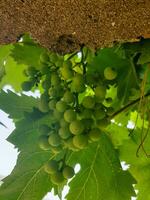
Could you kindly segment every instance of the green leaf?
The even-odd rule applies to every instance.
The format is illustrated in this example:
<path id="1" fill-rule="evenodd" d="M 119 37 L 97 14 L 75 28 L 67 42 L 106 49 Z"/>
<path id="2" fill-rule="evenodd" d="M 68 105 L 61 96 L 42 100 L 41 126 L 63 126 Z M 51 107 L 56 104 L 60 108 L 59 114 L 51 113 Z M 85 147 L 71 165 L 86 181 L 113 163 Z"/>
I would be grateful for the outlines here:
<path id="1" fill-rule="evenodd" d="M 121 145 L 122 145 L 123 141 L 128 139 L 128 135 L 129 135 L 128 129 L 121 124 L 119 125 L 115 122 L 113 123 L 112 124 L 108 126 L 106 130 L 108 135 L 110 136 L 111 140 L 116 148 Z"/>
<path id="2" fill-rule="evenodd" d="M 10 142 L 15 145 L 15 147 L 19 149 L 19 150 L 30 151 L 30 150 L 35 151 L 38 149 L 39 149 L 38 144 L 38 139 L 40 135 L 39 130 L 39 126 L 42 124 L 46 124 L 50 125 L 52 122 L 50 115 L 45 115 L 41 114 L 38 110 L 34 110 L 33 113 L 29 115 L 30 117 L 21 120 L 15 123 L 16 128 L 7 139 Z"/>
<path id="3" fill-rule="evenodd" d="M 140 149 L 137 157 L 136 153 L 138 149 L 141 142 L 141 134 L 142 134 L 140 129 L 136 129 L 132 134 L 132 137 L 128 140 L 124 141 L 123 145 L 121 146 L 119 150 L 120 156 L 123 161 L 127 161 L 125 162 L 130 165 L 130 166 L 129 170 L 136 179 L 137 180 L 136 189 L 138 190 L 137 199 L 140 200 L 145 200 L 150 200 L 149 190 L 150 180 L 150 161 L 149 157 L 147 157 L 143 151 L 142 146 Z M 150 154 L 150 134 L 148 134 L 146 139 L 143 145 L 145 150 L 147 154 Z M 144 131 L 143 135 L 145 135 L 147 130 L 145 128 Z"/>
<path id="4" fill-rule="evenodd" d="M 10 118 L 17 119 L 23 118 L 24 116 L 24 112 L 32 112 L 33 108 L 38 106 L 38 100 L 32 97 L 27 96 L 23 94 L 20 96 L 10 91 L 6 92 L 2 91 L 0 93 L 0 106 L 3 111 L 9 114 Z"/>
<path id="5" fill-rule="evenodd" d="M 25 152 L 21 152 L 18 158 L 17 164 L 14 169 L 10 176 L 9 176 L 3 180 L 4 182 L 0 188 L 0 200 L 5 200 L 3 199 L 12 200 L 28 200 L 26 199 L 35 200 L 40 200 L 52 189 L 52 185 L 48 174 L 44 172 L 43 167 L 43 166 L 48 159 L 52 159 L 53 157 L 49 151 L 44 151 L 40 150 L 42 151 L 34 151 L 31 153 Z"/>
<path id="6" fill-rule="evenodd" d="M 16 62 L 20 64 L 24 64 L 28 66 L 32 66 L 38 69 L 39 69 L 40 65 L 40 56 L 43 52 L 47 51 L 45 49 L 41 47 L 36 44 L 24 43 L 16 43 L 18 44 L 14 44 L 14 48 L 12 50 L 11 56 L 13 57 Z"/>
<path id="7" fill-rule="evenodd" d="M 12 57 L 9 56 L 6 61 L 6 64 L 4 65 L 5 69 L 5 75 L 2 80 L 0 84 L 0 88 L 1 88 L 6 85 L 10 85 L 12 86 L 14 90 L 18 91 L 22 91 L 21 86 L 22 82 L 26 81 L 28 78 L 25 76 L 24 71 L 27 67 L 28 66 L 23 65 L 19 65 L 14 61 Z"/>
<path id="8" fill-rule="evenodd" d="M 73 153 L 67 161 L 71 164 L 75 162 L 81 164 L 81 169 L 74 179 L 69 183 L 70 189 L 69 193 L 67 196 L 67 200 L 73 200 L 71 199 L 78 200 L 105 200 L 103 199 L 112 200 L 130 200 L 131 196 L 135 195 L 134 191 L 132 184 L 136 183 L 134 179 L 127 171 L 123 171 L 121 167 L 120 162 L 114 149 L 110 141 L 107 136 L 103 134 L 100 139 L 99 143 L 95 143 L 91 145 L 86 149 L 80 152 Z"/>
<path id="9" fill-rule="evenodd" d="M 0 82 L 5 74 L 4 60 L 5 61 L 6 61 L 9 55 L 12 48 L 12 45 L 4 45 L 0 46 Z"/>
<path id="10" fill-rule="evenodd" d="M 144 40 L 141 48 L 141 54 L 138 61 L 138 64 L 142 64 L 149 63 L 150 61 L 150 39 L 146 39 L 148 40 Z"/>

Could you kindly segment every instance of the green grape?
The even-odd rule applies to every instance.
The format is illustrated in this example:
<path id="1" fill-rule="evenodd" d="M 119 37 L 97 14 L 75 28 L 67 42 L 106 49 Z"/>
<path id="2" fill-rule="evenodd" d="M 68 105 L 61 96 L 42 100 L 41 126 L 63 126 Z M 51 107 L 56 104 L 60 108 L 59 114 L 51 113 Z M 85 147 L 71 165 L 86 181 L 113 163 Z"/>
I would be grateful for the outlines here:
<path id="1" fill-rule="evenodd" d="M 71 69 L 72 68 L 72 64 L 70 60 L 67 60 L 63 62 L 63 67 L 67 67 Z"/>
<path id="2" fill-rule="evenodd" d="M 94 142 L 99 140 L 101 133 L 101 131 L 97 128 L 93 128 L 89 133 L 88 135 L 90 140 Z"/>
<path id="3" fill-rule="evenodd" d="M 81 74 L 76 74 L 73 78 L 71 85 L 71 90 L 74 92 L 80 93 L 84 92 L 85 89 L 84 78 Z"/>
<path id="4" fill-rule="evenodd" d="M 61 172 L 57 172 L 51 175 L 51 180 L 53 184 L 59 185 L 63 184 L 65 180 L 64 177 Z"/>
<path id="5" fill-rule="evenodd" d="M 25 91 L 30 91 L 34 85 L 35 82 L 33 81 L 26 81 L 22 83 L 21 86 L 22 90 Z"/>
<path id="6" fill-rule="evenodd" d="M 59 111 L 55 109 L 53 112 L 53 115 L 56 120 L 60 120 L 63 116 L 62 113 L 59 112 Z"/>
<path id="7" fill-rule="evenodd" d="M 74 168 L 73 168 L 69 166 L 65 166 L 62 172 L 64 177 L 64 178 L 69 179 L 73 177 L 75 175 Z"/>
<path id="8" fill-rule="evenodd" d="M 51 87 L 50 89 L 49 87 L 48 93 L 50 97 L 57 97 L 57 90 L 55 88 Z"/>
<path id="9" fill-rule="evenodd" d="M 45 63 L 49 62 L 49 58 L 48 54 L 44 52 L 44 54 L 43 52 L 40 56 L 40 61 L 41 63 Z"/>
<path id="10" fill-rule="evenodd" d="M 72 78 L 74 73 L 73 74 L 73 70 L 66 66 L 67 67 L 62 67 L 61 70 L 61 74 L 64 79 L 64 80 L 68 80 Z"/>
<path id="11" fill-rule="evenodd" d="M 94 112 L 90 109 L 85 109 L 81 112 L 81 116 L 83 119 L 87 119 L 91 118 L 91 117 L 93 113 Z"/>
<path id="12" fill-rule="evenodd" d="M 59 74 L 53 73 L 51 75 L 51 85 L 57 87 L 60 83 L 60 79 L 58 75 Z"/>
<path id="13" fill-rule="evenodd" d="M 51 160 L 47 162 L 44 166 L 45 173 L 46 172 L 50 174 L 53 174 L 57 172 L 59 170 L 59 166 L 57 161 L 53 160 Z"/>
<path id="14" fill-rule="evenodd" d="M 107 110 L 107 115 L 109 116 L 113 115 L 114 111 L 115 112 L 113 107 L 108 107 Z"/>
<path id="15" fill-rule="evenodd" d="M 62 152 L 62 147 L 60 146 L 56 146 L 58 147 L 51 146 L 51 150 L 54 154 L 58 154 L 58 153 Z"/>
<path id="16" fill-rule="evenodd" d="M 27 75 L 32 77 L 36 75 L 38 71 L 34 68 L 36 67 L 29 66 L 31 67 L 28 67 L 27 71 Z"/>
<path id="17" fill-rule="evenodd" d="M 104 86 L 100 85 L 96 87 L 94 93 L 95 91 L 95 96 L 97 101 L 103 101 L 105 99 L 106 91 L 106 87 Z"/>
<path id="18" fill-rule="evenodd" d="M 48 90 L 51 86 L 50 76 L 48 74 L 45 79 L 42 83 L 42 87 L 46 90 Z"/>
<path id="19" fill-rule="evenodd" d="M 43 64 L 41 68 L 41 74 L 43 75 L 51 73 L 50 72 L 50 67 L 48 65 L 44 64 Z"/>
<path id="20" fill-rule="evenodd" d="M 74 96 L 70 91 L 66 91 L 64 94 L 63 99 L 66 103 L 73 103 L 74 101 Z"/>
<path id="21" fill-rule="evenodd" d="M 54 63 L 58 60 L 58 55 L 55 53 L 51 53 L 49 56 L 51 62 Z"/>
<path id="22" fill-rule="evenodd" d="M 72 121 L 69 126 L 69 130 L 70 130 L 72 134 L 77 135 L 81 134 L 84 130 L 84 128 L 85 128 L 83 123 L 81 122 L 83 121 L 76 120 L 74 121 Z"/>
<path id="23" fill-rule="evenodd" d="M 73 143 L 73 138 L 71 138 L 73 137 L 69 138 L 66 140 L 64 142 L 65 147 L 66 147 L 71 150 L 74 151 L 78 151 L 78 148 L 75 147 Z"/>
<path id="24" fill-rule="evenodd" d="M 59 130 L 58 135 L 59 133 L 59 135 L 62 139 L 66 139 L 70 137 L 71 135 L 69 128 L 70 127 L 61 127 Z"/>
<path id="25" fill-rule="evenodd" d="M 58 102 L 54 99 L 53 99 L 49 101 L 48 105 L 50 110 L 54 110 L 56 107 L 56 102 Z"/>
<path id="26" fill-rule="evenodd" d="M 50 145 L 48 141 L 48 137 L 44 135 L 43 135 L 39 137 L 38 142 L 39 147 L 43 150 L 47 150 L 50 149 Z"/>
<path id="27" fill-rule="evenodd" d="M 106 115 L 106 114 L 105 110 L 101 107 L 102 108 L 95 109 L 93 113 L 93 117 L 94 116 L 96 120 L 101 119 L 103 119 Z"/>
<path id="28" fill-rule="evenodd" d="M 73 142 L 74 146 L 80 149 L 82 149 L 86 147 L 87 147 L 88 143 L 88 139 L 87 135 L 84 135 L 80 134 L 82 135 L 77 135 L 73 137 Z"/>
<path id="29" fill-rule="evenodd" d="M 66 110 L 64 113 L 64 117 L 65 121 L 70 123 L 71 122 L 76 119 L 76 114 L 74 110 L 70 109 Z"/>
<path id="30" fill-rule="evenodd" d="M 82 104 L 85 108 L 89 109 L 92 109 L 94 107 L 95 103 L 95 101 L 93 97 L 91 96 L 88 96 L 84 97 L 84 98 L 82 102 Z"/>
<path id="31" fill-rule="evenodd" d="M 94 123 L 93 119 L 91 118 L 88 119 L 88 118 L 84 119 L 81 120 L 85 128 L 87 129 L 91 128 L 91 127 Z"/>
<path id="32" fill-rule="evenodd" d="M 57 133 L 53 133 L 49 136 L 48 141 L 51 146 L 56 147 L 60 145 L 61 143 L 61 138 L 60 137 Z"/>
<path id="33" fill-rule="evenodd" d="M 63 63 L 63 59 L 59 58 L 55 63 L 56 67 L 61 67 Z"/>
<path id="34" fill-rule="evenodd" d="M 48 99 L 48 94 L 47 96 L 44 92 L 44 94 L 42 94 L 39 102 L 39 110 L 42 112 L 49 112 Z"/>
<path id="35" fill-rule="evenodd" d="M 67 108 L 67 104 L 63 101 L 61 100 L 57 102 L 56 105 L 56 110 L 60 112 L 64 112 Z"/>
<path id="36" fill-rule="evenodd" d="M 50 127 L 44 124 L 43 124 L 39 126 L 39 132 L 44 135 L 44 134 L 48 134 L 50 131 L 51 130 Z"/>
<path id="37" fill-rule="evenodd" d="M 104 73 L 104 77 L 108 80 L 113 80 L 117 77 L 117 73 L 116 70 L 110 67 L 106 67 L 108 68 L 105 68 Z"/>
<path id="38" fill-rule="evenodd" d="M 67 123 L 63 117 L 60 121 L 60 126 L 63 127 L 67 127 L 68 125 L 68 121 Z"/>
<path id="39" fill-rule="evenodd" d="M 105 129 L 109 124 L 110 122 L 106 117 L 100 120 L 96 120 L 98 121 L 95 123 L 97 123 L 97 127 L 102 130 Z"/>

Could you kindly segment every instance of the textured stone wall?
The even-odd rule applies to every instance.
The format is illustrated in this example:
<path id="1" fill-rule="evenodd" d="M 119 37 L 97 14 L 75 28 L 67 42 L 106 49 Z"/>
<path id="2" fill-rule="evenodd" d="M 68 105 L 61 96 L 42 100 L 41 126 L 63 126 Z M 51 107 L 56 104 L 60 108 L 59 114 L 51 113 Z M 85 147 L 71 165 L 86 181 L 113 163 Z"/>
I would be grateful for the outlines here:
<path id="1" fill-rule="evenodd" d="M 146 37 L 150 37 L 150 0 L 0 0 L 0 44 L 4 44 L 12 42 L 15 42 L 20 35 L 26 32 L 30 33 L 34 39 L 35 39 L 42 45 L 48 48 L 52 48 L 60 52 L 66 52 L 78 49 L 81 44 L 84 44 L 95 48 L 108 45 L 115 41 L 123 41 L 135 39 L 141 36 Z"/>

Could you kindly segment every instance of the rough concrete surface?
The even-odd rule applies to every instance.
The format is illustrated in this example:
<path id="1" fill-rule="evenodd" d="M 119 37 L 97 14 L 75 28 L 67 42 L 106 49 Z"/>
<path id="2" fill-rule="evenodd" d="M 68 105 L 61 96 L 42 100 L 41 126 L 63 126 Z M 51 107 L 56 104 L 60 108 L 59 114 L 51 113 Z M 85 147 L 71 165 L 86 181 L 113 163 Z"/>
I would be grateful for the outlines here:
<path id="1" fill-rule="evenodd" d="M 141 36 L 146 38 L 150 37 L 150 0 L 0 0 L 0 44 L 7 44 L 5 43 L 15 42 L 20 35 L 27 32 L 31 34 L 33 38 L 45 47 L 54 49 L 60 52 L 66 52 L 73 51 L 79 48 L 80 45 L 84 44 L 88 46 L 96 48 L 109 45 L 116 41 L 123 41 L 134 40 Z"/>

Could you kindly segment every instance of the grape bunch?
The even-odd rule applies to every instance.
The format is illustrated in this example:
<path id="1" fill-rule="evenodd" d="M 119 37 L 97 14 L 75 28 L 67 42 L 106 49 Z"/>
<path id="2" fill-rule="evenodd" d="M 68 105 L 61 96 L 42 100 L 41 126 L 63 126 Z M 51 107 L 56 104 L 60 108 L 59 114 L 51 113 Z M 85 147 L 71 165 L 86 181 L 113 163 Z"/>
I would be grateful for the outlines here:
<path id="1" fill-rule="evenodd" d="M 30 66 L 25 73 L 29 77 L 29 81 L 22 83 L 22 89 L 26 91 L 30 90 L 34 86 L 38 86 L 42 88 L 43 92 L 41 95 L 39 102 L 39 110 L 43 113 L 48 114 L 53 118 L 51 125 L 43 124 L 39 126 L 39 131 L 40 135 L 38 143 L 40 148 L 43 150 L 51 150 L 55 155 L 65 149 L 73 151 L 78 151 L 87 147 L 90 143 L 98 141 L 105 128 L 110 122 L 109 117 L 115 110 L 111 106 L 113 100 L 110 98 L 106 98 L 107 82 L 115 80 L 117 76 L 117 71 L 110 67 L 105 68 L 103 74 L 104 84 L 103 85 L 102 77 L 95 77 L 86 71 L 86 63 L 82 60 L 78 66 L 70 60 L 53 53 L 49 54 L 43 53 L 40 58 L 41 68 L 39 71 Z M 74 174 L 73 168 L 67 165 L 61 163 L 61 161 L 51 160 L 44 167 L 45 171 L 50 174 L 52 182 L 55 184 L 60 184 L 67 179 L 72 177 Z M 108 106 L 107 107 L 102 103 L 106 101 Z"/>

